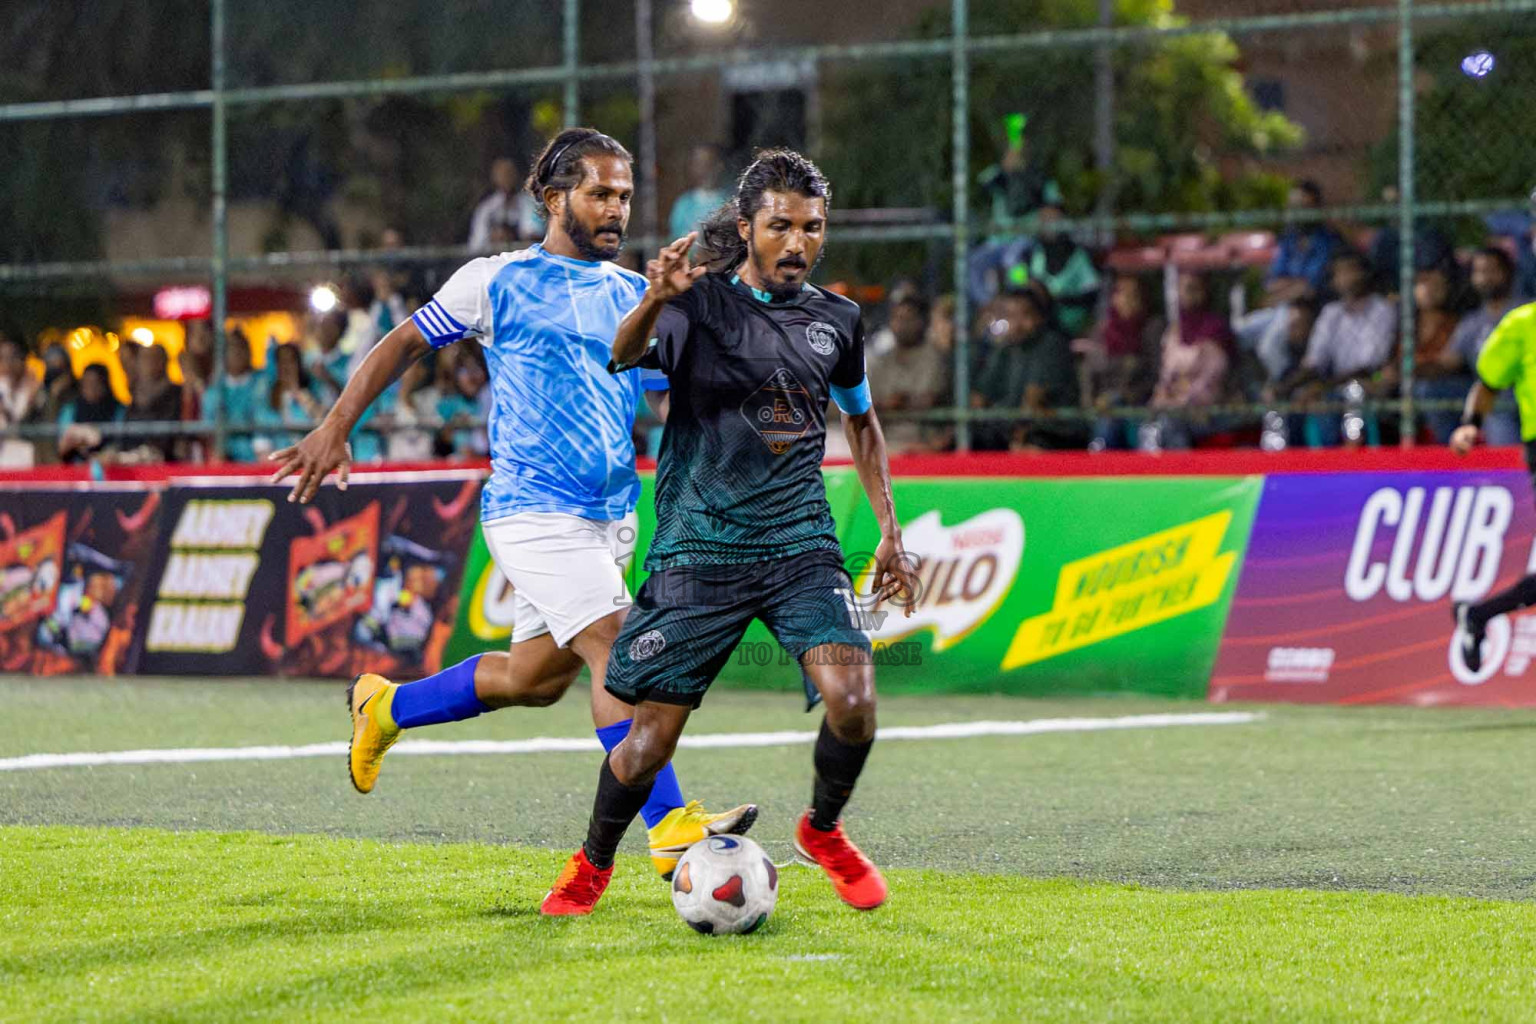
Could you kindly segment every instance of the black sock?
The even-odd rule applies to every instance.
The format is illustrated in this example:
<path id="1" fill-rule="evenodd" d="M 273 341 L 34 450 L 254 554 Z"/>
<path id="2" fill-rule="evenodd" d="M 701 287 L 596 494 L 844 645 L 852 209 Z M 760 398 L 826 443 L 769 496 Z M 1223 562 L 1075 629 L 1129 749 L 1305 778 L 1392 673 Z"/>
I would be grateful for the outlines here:
<path id="1" fill-rule="evenodd" d="M 1493 618 L 1518 610 L 1536 605 L 1536 574 L 1524 578 L 1509 588 L 1468 609 L 1469 617 L 1479 624 L 1485 624 Z"/>
<path id="2" fill-rule="evenodd" d="M 830 831 L 834 829 L 859 777 L 873 744 L 873 739 L 859 744 L 849 744 L 837 739 L 824 718 L 816 743 L 814 756 L 815 774 L 811 819 L 811 826 L 821 831 Z"/>
<path id="3" fill-rule="evenodd" d="M 620 782 L 611 770 L 609 759 L 605 757 L 600 770 L 599 781 L 587 837 L 583 845 L 587 858 L 595 868 L 608 869 L 613 863 L 615 853 L 627 829 L 651 795 L 652 783 L 631 787 Z"/>

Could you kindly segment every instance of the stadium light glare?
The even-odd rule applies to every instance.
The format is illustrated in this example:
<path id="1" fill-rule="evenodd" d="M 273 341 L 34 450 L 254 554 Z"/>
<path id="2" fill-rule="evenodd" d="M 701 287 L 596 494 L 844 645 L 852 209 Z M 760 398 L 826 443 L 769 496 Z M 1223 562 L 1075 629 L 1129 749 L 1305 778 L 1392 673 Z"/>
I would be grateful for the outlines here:
<path id="1" fill-rule="evenodd" d="M 729 21 L 734 13 L 734 3 L 730 0 L 691 0 L 690 9 L 694 18 L 702 23 L 710 25 L 721 25 Z"/>
<path id="2" fill-rule="evenodd" d="M 315 312 L 323 314 L 328 313 L 335 309 L 338 304 L 338 295 L 331 287 L 321 285 L 312 289 L 309 299 L 310 305 Z"/>
<path id="3" fill-rule="evenodd" d="M 147 347 L 155 344 L 155 338 L 153 333 L 149 328 L 140 326 L 134 329 L 130 332 L 130 336 L 138 345 Z"/>

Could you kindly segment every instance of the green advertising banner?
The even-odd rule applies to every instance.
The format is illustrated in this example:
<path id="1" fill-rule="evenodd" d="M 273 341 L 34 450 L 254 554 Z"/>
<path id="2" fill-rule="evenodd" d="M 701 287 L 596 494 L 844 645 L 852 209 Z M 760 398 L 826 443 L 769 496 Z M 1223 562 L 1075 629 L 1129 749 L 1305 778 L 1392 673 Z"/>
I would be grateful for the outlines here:
<path id="1" fill-rule="evenodd" d="M 898 478 L 893 485 L 907 550 L 920 560 L 920 594 L 910 617 L 890 605 L 873 608 L 879 684 L 884 692 L 1002 692 L 1034 695 L 1120 691 L 1200 698 L 1205 694 L 1262 487 L 1262 477 L 1031 478 L 961 477 Z M 510 594 L 477 531 L 470 551 L 455 628 L 444 655 L 446 663 L 506 646 L 510 637 Z M 878 527 L 853 469 L 826 470 L 827 492 L 850 569 L 858 577 L 878 543 Z M 774 644 L 766 629 L 756 623 L 716 685 L 800 691 L 800 670 Z M 639 565 L 653 529 L 652 478 L 647 474 L 639 507 L 638 555 L 629 575 L 632 591 L 644 577 Z M 858 579 L 855 589 L 868 594 L 868 579 Z"/>

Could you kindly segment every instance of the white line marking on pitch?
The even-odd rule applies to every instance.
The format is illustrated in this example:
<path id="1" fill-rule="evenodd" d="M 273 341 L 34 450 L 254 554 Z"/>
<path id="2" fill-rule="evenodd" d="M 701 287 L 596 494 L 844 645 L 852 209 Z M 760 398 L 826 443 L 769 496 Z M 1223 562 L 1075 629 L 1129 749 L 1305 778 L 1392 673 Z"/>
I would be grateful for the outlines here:
<path id="1" fill-rule="evenodd" d="M 1262 713 L 1217 712 L 1211 713 L 1157 714 L 1103 718 L 1084 717 L 1011 721 L 972 721 L 923 726 L 884 727 L 877 731 L 880 741 L 931 740 L 1170 727 L 1247 724 L 1263 719 Z M 341 741 L 292 746 L 257 746 L 226 748 L 179 748 L 27 755 L 0 759 L 0 771 L 18 771 L 65 767 L 87 767 L 115 765 L 278 760 L 346 755 L 349 744 Z M 404 740 L 393 747 L 393 754 L 411 756 L 502 755 L 572 752 L 601 752 L 601 746 L 595 738 L 540 738 L 521 740 Z M 699 749 L 730 749 L 811 744 L 817 739 L 815 731 L 784 731 L 776 732 L 683 735 L 680 747 Z"/>

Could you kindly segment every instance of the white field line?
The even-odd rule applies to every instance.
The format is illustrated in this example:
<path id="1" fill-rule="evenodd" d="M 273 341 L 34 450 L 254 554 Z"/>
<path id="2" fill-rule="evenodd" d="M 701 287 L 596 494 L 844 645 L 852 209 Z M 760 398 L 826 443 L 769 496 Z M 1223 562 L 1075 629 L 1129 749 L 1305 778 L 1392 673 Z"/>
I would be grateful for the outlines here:
<path id="1" fill-rule="evenodd" d="M 878 730 L 880 741 L 929 740 L 1152 728 L 1248 724 L 1263 719 L 1263 714 L 1243 712 L 1217 712 L 1209 713 L 1161 714 L 1098 718 L 1087 717 L 1005 721 L 971 721 L 922 726 L 888 727 Z M 338 741 L 294 746 L 256 746 L 225 748 L 177 748 L 53 754 L 45 753 L 0 759 L 0 771 L 21 771 L 64 767 L 240 761 L 256 761 L 345 756 L 349 744 Z M 602 751 L 596 738 L 561 738 L 543 737 L 523 740 L 404 740 L 393 747 L 393 754 L 409 756 L 498 755 Z M 679 747 L 697 749 L 732 749 L 809 744 L 816 740 L 815 731 L 784 731 L 776 732 L 683 735 Z"/>

